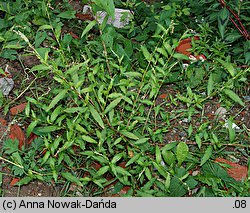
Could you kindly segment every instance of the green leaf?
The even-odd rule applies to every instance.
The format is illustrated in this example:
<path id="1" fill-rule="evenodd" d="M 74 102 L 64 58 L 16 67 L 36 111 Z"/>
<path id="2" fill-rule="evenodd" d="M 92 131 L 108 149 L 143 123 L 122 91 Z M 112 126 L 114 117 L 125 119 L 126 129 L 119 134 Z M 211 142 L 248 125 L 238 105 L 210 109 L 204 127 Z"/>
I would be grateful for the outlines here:
<path id="1" fill-rule="evenodd" d="M 53 112 L 52 112 L 50 117 L 50 121 L 53 123 L 61 112 L 62 106 L 63 105 L 58 105 L 60 106 L 57 106 Z"/>
<path id="2" fill-rule="evenodd" d="M 201 148 L 202 143 L 201 138 L 199 134 L 196 134 L 195 137 L 195 139 L 199 149 Z"/>
<path id="3" fill-rule="evenodd" d="M 227 122 L 228 126 L 229 138 L 230 143 L 232 143 L 235 139 L 235 128 L 233 128 L 233 123 L 230 118 L 229 120 L 228 118 Z"/>
<path id="4" fill-rule="evenodd" d="M 133 143 L 136 145 L 140 145 L 145 143 L 151 138 L 141 138 L 139 139 Z"/>
<path id="5" fill-rule="evenodd" d="M 81 37 L 81 38 L 89 32 L 97 23 L 97 22 L 98 21 L 94 20 L 90 22 L 83 31 Z"/>
<path id="6" fill-rule="evenodd" d="M 229 17 L 229 12 L 225 6 L 224 8 L 219 11 L 218 16 L 218 26 L 220 34 L 222 38 L 223 39 L 224 39 L 225 31 L 226 27 L 228 23 Z"/>
<path id="7" fill-rule="evenodd" d="M 214 88 L 214 84 L 213 75 L 211 72 L 208 82 L 207 87 L 207 94 L 209 97 L 211 93 Z"/>
<path id="8" fill-rule="evenodd" d="M 49 70 L 51 68 L 49 66 L 42 64 L 38 64 L 40 65 L 33 66 L 30 70 L 30 72 L 37 71 L 45 70 Z"/>
<path id="9" fill-rule="evenodd" d="M 245 105 L 239 96 L 233 91 L 229 89 L 224 89 L 223 92 L 230 98 L 235 102 L 243 106 Z"/>
<path id="10" fill-rule="evenodd" d="M 86 135 L 82 135 L 82 139 L 90 143 L 92 143 L 97 144 L 98 142 L 92 138 Z"/>
<path id="11" fill-rule="evenodd" d="M 138 140 L 139 138 L 134 134 L 125 130 L 121 130 L 120 133 L 126 137 L 134 140 Z"/>
<path id="12" fill-rule="evenodd" d="M 43 25 L 39 27 L 38 30 L 38 31 L 43 30 L 41 31 L 46 30 L 51 30 L 54 28 L 50 25 Z"/>
<path id="13" fill-rule="evenodd" d="M 89 109 L 91 114 L 95 120 L 99 125 L 100 127 L 104 129 L 104 125 L 103 121 L 101 117 L 95 108 L 91 105 L 89 105 Z"/>
<path id="14" fill-rule="evenodd" d="M 19 150 L 18 146 L 19 144 L 19 143 L 17 139 L 11 140 L 13 139 L 7 139 L 3 144 L 3 149 L 6 154 L 11 154 Z"/>
<path id="15" fill-rule="evenodd" d="M 162 156 L 164 160 L 168 165 L 173 165 L 171 164 L 175 163 L 176 158 L 175 157 L 174 153 L 172 151 L 162 150 Z"/>
<path id="16" fill-rule="evenodd" d="M 69 68 L 65 73 L 67 75 L 68 74 L 72 75 L 81 68 L 84 64 L 85 63 L 81 63 L 77 64 Z"/>
<path id="17" fill-rule="evenodd" d="M 21 49 L 25 47 L 23 46 L 22 46 L 19 44 L 10 44 L 5 46 L 2 48 L 9 49 Z"/>
<path id="18" fill-rule="evenodd" d="M 82 187 L 83 185 L 78 178 L 72 175 L 71 173 L 67 172 L 62 172 L 61 175 L 67 180 L 73 183 L 76 183 L 77 185 Z"/>
<path id="19" fill-rule="evenodd" d="M 33 180 L 33 178 L 29 176 L 27 176 L 21 179 L 16 183 L 15 182 L 15 186 L 21 186 L 25 185 L 29 183 Z"/>
<path id="20" fill-rule="evenodd" d="M 166 179 L 164 184 L 165 186 L 165 190 L 168 191 L 170 186 L 171 177 L 169 173 Z"/>
<path id="21" fill-rule="evenodd" d="M 122 97 L 120 97 L 116 99 L 111 102 L 106 108 L 104 112 L 105 115 L 107 113 L 118 105 L 122 99 Z"/>
<path id="22" fill-rule="evenodd" d="M 141 156 L 141 153 L 139 153 L 135 155 L 126 163 L 126 167 L 132 164 L 138 160 Z"/>
<path id="23" fill-rule="evenodd" d="M 176 53 L 172 55 L 174 56 L 173 57 L 179 60 L 190 60 L 188 56 L 180 53 Z"/>
<path id="24" fill-rule="evenodd" d="M 34 128 L 33 132 L 38 134 L 41 133 L 49 133 L 60 129 L 60 127 L 56 126 L 47 126 L 43 127 L 38 127 Z"/>
<path id="25" fill-rule="evenodd" d="M 112 164 L 115 164 L 117 162 L 123 157 L 124 153 L 122 152 L 117 154 L 116 154 L 111 161 Z"/>
<path id="26" fill-rule="evenodd" d="M 47 62 L 49 53 L 50 52 L 50 48 L 36 48 L 36 50 L 39 56 L 39 59 L 45 62 Z"/>
<path id="27" fill-rule="evenodd" d="M 37 126 L 38 122 L 36 119 L 35 121 L 31 122 L 27 128 L 26 131 L 26 136 L 29 137 L 34 128 Z"/>
<path id="28" fill-rule="evenodd" d="M 78 112 L 83 113 L 85 111 L 83 107 L 71 107 L 73 108 L 68 108 L 64 110 L 63 111 L 67 113 L 74 113 Z"/>
<path id="29" fill-rule="evenodd" d="M 178 142 L 172 142 L 170 143 L 165 145 L 162 149 L 163 150 L 170 150 L 177 146 Z"/>
<path id="30" fill-rule="evenodd" d="M 176 156 L 177 156 L 178 165 L 180 166 L 185 160 L 188 155 L 189 151 L 189 149 L 186 143 L 182 142 L 180 142 L 177 146 Z"/>
<path id="31" fill-rule="evenodd" d="M 76 11 L 74 10 L 70 11 L 68 11 L 62 12 L 56 16 L 58 16 L 58 17 L 66 19 L 70 19 L 75 18 L 75 15 Z"/>
<path id="32" fill-rule="evenodd" d="M 96 175 L 98 176 L 101 176 L 106 173 L 109 169 L 109 166 L 105 166 L 101 168 L 97 171 Z"/>
<path id="33" fill-rule="evenodd" d="M 46 111 L 47 112 L 51 109 L 61 100 L 62 100 L 68 91 L 68 89 L 63 89 L 65 90 L 60 91 L 53 99 L 47 108 Z"/>
<path id="34" fill-rule="evenodd" d="M 161 152 L 158 146 L 155 147 L 156 159 L 156 161 L 159 165 L 162 161 Z"/>
<path id="35" fill-rule="evenodd" d="M 17 152 L 14 152 L 12 155 L 12 159 L 13 157 L 14 162 L 22 166 L 23 165 L 23 161 L 19 153 L 20 152 L 15 151 Z"/>
<path id="36" fill-rule="evenodd" d="M 147 61 L 151 61 L 151 55 L 147 49 L 146 46 L 141 46 L 141 49 L 143 54 Z"/>
<path id="37" fill-rule="evenodd" d="M 115 8 L 114 1 L 112 0 L 104 0 L 106 1 L 100 0 L 93 0 L 94 3 L 102 9 L 106 11 L 108 14 L 108 15 L 112 17 L 113 20 L 115 17 Z"/>
<path id="38" fill-rule="evenodd" d="M 121 174 L 125 176 L 132 176 L 130 173 L 123 168 L 119 166 L 115 166 L 115 168 L 116 172 Z"/>
<path id="39" fill-rule="evenodd" d="M 168 177 L 168 173 L 165 168 L 161 165 L 160 165 L 155 162 L 153 162 L 154 167 L 155 167 L 162 176 L 167 179 Z"/>
<path id="40" fill-rule="evenodd" d="M 76 124 L 75 126 L 76 130 L 80 131 L 81 133 L 88 134 L 87 130 L 79 124 Z"/>
<path id="41" fill-rule="evenodd" d="M 232 77 L 234 77 L 236 74 L 236 72 L 232 64 L 233 63 L 229 63 L 224 61 L 220 59 L 217 59 L 217 61 L 223 65 L 227 70 Z"/>
<path id="42" fill-rule="evenodd" d="M 63 145 L 59 150 L 58 153 L 62 152 L 62 151 L 66 150 L 73 145 L 75 141 L 73 140 L 69 141 L 68 141 L 65 143 Z M 54 146 L 60 145 L 58 144 Z"/>
<path id="43" fill-rule="evenodd" d="M 212 153 L 213 149 L 211 145 L 206 149 L 206 150 L 201 160 L 200 166 L 201 166 L 207 162 L 207 160 L 209 160 L 212 155 Z"/>

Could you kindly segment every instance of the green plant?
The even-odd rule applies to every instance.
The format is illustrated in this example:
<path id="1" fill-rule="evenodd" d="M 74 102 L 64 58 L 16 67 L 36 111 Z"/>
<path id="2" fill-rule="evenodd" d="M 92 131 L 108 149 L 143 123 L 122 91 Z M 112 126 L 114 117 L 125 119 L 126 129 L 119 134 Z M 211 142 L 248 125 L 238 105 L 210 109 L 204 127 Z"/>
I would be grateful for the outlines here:
<path id="1" fill-rule="evenodd" d="M 22 116 L 26 124 L 26 137 L 34 133 L 38 137 L 28 146 L 18 149 L 18 141 L 6 140 L 3 147 L 5 157 L 0 158 L 10 165 L 14 175 L 22 178 L 16 185 L 24 185 L 35 179 L 58 184 L 67 182 L 76 184 L 82 193 L 93 196 L 102 194 L 105 188 L 111 184 L 115 184 L 115 192 L 119 192 L 123 186 L 129 186 L 128 196 L 249 196 L 249 180 L 238 182 L 229 176 L 225 170 L 214 160 L 223 153 L 223 148 L 230 144 L 241 146 L 238 140 L 239 136 L 232 127 L 233 117 L 229 122 L 228 130 L 220 130 L 223 124 L 217 123 L 211 128 L 212 121 L 202 122 L 198 127 L 191 122 L 195 115 L 202 111 L 206 102 L 212 98 L 218 97 L 229 106 L 236 104 L 244 108 L 245 104 L 235 89 L 246 86 L 250 68 L 238 66 L 247 65 L 248 49 L 242 57 L 231 50 L 239 47 L 236 41 L 242 41 L 239 35 L 227 42 L 228 35 L 227 27 L 233 28 L 228 21 L 227 26 L 217 22 L 218 18 L 229 19 L 228 12 L 219 10 L 219 4 L 209 1 L 199 1 L 200 6 L 191 1 L 172 1 L 165 3 L 146 4 L 140 1 L 128 1 L 124 3 L 120 1 L 94 1 L 94 13 L 104 9 L 110 16 L 114 16 L 114 4 L 129 7 L 135 11 L 134 18 L 128 27 L 119 29 L 107 24 L 107 19 L 102 23 L 94 21 L 78 23 L 75 19 L 75 11 L 66 3 L 60 6 L 53 1 L 36 1 L 32 3 L 18 2 L 19 7 L 25 8 L 23 13 L 14 16 L 16 6 L 5 2 L 1 3 L 1 8 L 6 14 L 3 20 L 4 27 L 0 32 L 1 56 L 13 60 L 17 58 L 17 48 L 24 53 L 28 52 L 38 58 L 40 63 L 29 70 L 35 77 L 35 81 L 50 79 L 49 83 L 30 88 L 33 94 L 25 97 L 28 103 Z M 193 41 L 193 51 L 206 56 L 207 60 L 203 62 L 199 61 L 189 65 L 186 70 L 181 66 L 188 57 L 175 51 L 181 40 L 192 36 L 192 29 L 198 32 L 201 40 Z M 171 96 L 169 106 L 185 103 L 181 113 L 172 116 L 164 107 L 167 101 L 159 104 L 158 97 L 165 84 L 176 84 L 180 91 L 175 98 Z M 178 120 L 181 115 L 187 116 L 188 126 L 185 130 L 188 140 L 167 141 L 164 137 L 171 127 L 171 119 Z M 80 36 L 77 40 L 65 31 L 64 27 L 73 27 Z M 34 20 L 30 25 L 19 23 L 19 20 Z M 9 18 L 13 20 L 11 27 L 6 23 Z M 201 6 L 209 9 L 201 11 Z M 247 149 L 249 145 L 242 145 Z"/>

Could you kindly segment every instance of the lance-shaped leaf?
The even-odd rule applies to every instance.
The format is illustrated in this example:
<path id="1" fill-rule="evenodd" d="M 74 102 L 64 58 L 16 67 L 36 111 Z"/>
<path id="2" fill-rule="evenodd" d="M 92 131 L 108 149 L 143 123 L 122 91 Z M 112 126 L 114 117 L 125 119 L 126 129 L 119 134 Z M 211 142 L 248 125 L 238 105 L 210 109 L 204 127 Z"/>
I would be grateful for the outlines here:
<path id="1" fill-rule="evenodd" d="M 223 9 L 221 9 L 218 15 L 218 26 L 220 34 L 222 38 L 223 40 L 224 38 L 225 30 L 228 23 L 229 17 L 229 12 L 225 6 Z"/>

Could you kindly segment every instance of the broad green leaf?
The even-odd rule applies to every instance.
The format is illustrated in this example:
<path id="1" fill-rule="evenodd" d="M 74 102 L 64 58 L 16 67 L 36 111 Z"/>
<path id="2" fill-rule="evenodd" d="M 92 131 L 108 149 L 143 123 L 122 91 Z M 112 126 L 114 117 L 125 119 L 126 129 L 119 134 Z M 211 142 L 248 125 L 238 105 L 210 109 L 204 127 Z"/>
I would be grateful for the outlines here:
<path id="1" fill-rule="evenodd" d="M 67 19 L 71 19 L 75 18 L 75 15 L 76 11 L 74 10 L 70 11 L 61 12 L 60 14 L 56 15 L 61 18 Z"/>
<path id="2" fill-rule="evenodd" d="M 165 190 L 168 191 L 170 186 L 171 177 L 170 174 L 168 174 L 166 179 L 165 182 Z"/>
<path id="3" fill-rule="evenodd" d="M 226 62 L 220 59 L 218 59 L 216 60 L 224 66 L 222 67 L 225 67 L 231 76 L 234 77 L 236 74 L 236 72 L 232 64 L 233 63 Z"/>
<path id="4" fill-rule="evenodd" d="M 193 128 L 192 124 L 190 124 L 188 130 L 188 137 L 190 137 L 191 136 L 193 132 Z"/>
<path id="5" fill-rule="evenodd" d="M 150 180 L 152 179 L 152 174 L 151 170 L 147 167 L 145 167 L 145 174 L 149 181 Z"/>
<path id="6" fill-rule="evenodd" d="M 173 165 L 171 164 L 175 163 L 176 158 L 175 157 L 175 156 L 172 151 L 164 150 L 162 150 L 162 156 L 164 160 L 168 165 Z"/>
<path id="7" fill-rule="evenodd" d="M 101 117 L 95 108 L 91 105 L 89 105 L 89 109 L 91 114 L 95 120 L 99 125 L 100 127 L 104 129 L 104 125 L 103 121 Z"/>
<path id="8" fill-rule="evenodd" d="M 209 97 L 211 93 L 214 88 L 214 84 L 213 75 L 211 72 L 208 82 L 207 87 L 207 94 Z"/>
<path id="9" fill-rule="evenodd" d="M 58 105 L 60 106 L 57 106 L 53 112 L 52 112 L 50 117 L 50 121 L 53 123 L 61 112 L 62 106 L 63 105 Z"/>
<path id="10" fill-rule="evenodd" d="M 94 179 L 93 182 L 94 183 L 100 187 L 100 188 L 104 188 L 103 183 L 107 182 L 107 180 L 103 178 L 104 179 Z"/>
<path id="11" fill-rule="evenodd" d="M 98 143 L 98 142 L 89 136 L 85 135 L 82 135 L 82 139 L 90 143 L 94 143 L 94 144 Z"/>
<path id="12" fill-rule="evenodd" d="M 120 133 L 126 137 L 134 140 L 138 140 L 139 139 L 138 136 L 137 136 L 134 134 L 125 130 L 121 130 Z"/>
<path id="13" fill-rule="evenodd" d="M 94 20 L 90 22 L 83 31 L 81 37 L 81 38 L 89 32 L 97 23 L 97 22 L 98 21 Z"/>
<path id="14" fill-rule="evenodd" d="M 12 155 L 12 157 L 15 163 L 16 163 L 22 166 L 23 165 L 23 161 L 19 153 L 20 152 L 14 152 Z"/>
<path id="15" fill-rule="evenodd" d="M 155 150 L 156 158 L 156 162 L 159 164 L 162 162 L 161 153 L 160 149 L 156 144 Z"/>
<path id="16" fill-rule="evenodd" d="M 96 172 L 96 174 L 97 176 L 101 176 L 107 172 L 109 170 L 109 166 L 105 166 L 101 168 Z"/>
<path id="17" fill-rule="evenodd" d="M 34 128 L 37 126 L 38 122 L 38 120 L 34 120 L 36 121 L 31 122 L 27 128 L 26 131 L 26 136 L 29 137 Z"/>
<path id="18" fill-rule="evenodd" d="M 78 112 L 83 113 L 85 111 L 83 107 L 71 107 L 73 108 L 68 108 L 64 110 L 63 111 L 67 113 L 74 113 Z"/>
<path id="19" fill-rule="evenodd" d="M 186 55 L 180 53 L 177 53 L 173 54 L 173 57 L 179 60 L 189 60 L 189 57 Z"/>
<path id="20" fill-rule="evenodd" d="M 170 143 L 165 145 L 162 149 L 163 150 L 170 150 L 177 146 L 178 142 L 172 142 Z"/>
<path id="21" fill-rule="evenodd" d="M 229 135 L 229 140 L 231 144 L 235 139 L 235 128 L 233 128 L 233 123 L 230 118 L 229 120 L 228 118 L 227 123 Z"/>
<path id="22" fill-rule="evenodd" d="M 70 140 L 72 141 L 68 141 L 65 143 L 63 145 L 59 150 L 58 153 L 62 152 L 62 151 L 66 150 L 74 144 L 74 140 Z"/>
<path id="23" fill-rule="evenodd" d="M 67 180 L 73 183 L 77 184 L 77 185 L 82 187 L 83 185 L 79 179 L 70 173 L 68 172 L 62 172 L 61 175 Z"/>
<path id="24" fill-rule="evenodd" d="M 138 145 L 146 143 L 150 138 L 141 138 L 139 139 L 133 143 L 136 145 Z"/>
<path id="25" fill-rule="evenodd" d="M 132 176 L 130 173 L 123 168 L 119 166 L 115 166 L 115 168 L 116 172 L 117 172 L 123 175 L 128 176 Z"/>
<path id="26" fill-rule="evenodd" d="M 98 90 L 97 95 L 100 102 L 104 105 L 106 104 L 104 98 L 103 100 L 102 94 L 104 89 L 104 85 L 101 85 L 99 89 Z"/>
<path id="27" fill-rule="evenodd" d="M 143 54 L 147 61 L 151 61 L 151 55 L 147 49 L 146 46 L 141 46 L 141 49 Z"/>
<path id="28" fill-rule="evenodd" d="M 21 49 L 25 47 L 23 46 L 22 46 L 19 44 L 9 44 L 5 46 L 2 48 L 9 49 Z"/>
<path id="29" fill-rule="evenodd" d="M 42 64 L 38 64 L 40 65 L 33 66 L 30 71 L 30 72 L 37 71 L 45 70 L 49 70 L 51 68 L 49 66 Z"/>
<path id="30" fill-rule="evenodd" d="M 34 131 L 33 132 L 38 134 L 41 133 L 49 133 L 60 129 L 60 127 L 56 126 L 45 126 L 43 127 L 38 127 L 34 128 Z"/>
<path id="31" fill-rule="evenodd" d="M 36 50 L 39 56 L 39 59 L 45 62 L 47 62 L 49 53 L 50 52 L 50 48 L 36 48 Z"/>
<path id="32" fill-rule="evenodd" d="M 163 48 L 158 47 L 157 46 L 156 51 L 160 53 L 167 58 L 168 58 L 168 54 L 166 50 Z"/>
<path id="33" fill-rule="evenodd" d="M 222 38 L 223 39 L 224 39 L 225 31 L 226 27 L 228 23 L 229 17 L 229 12 L 225 6 L 224 8 L 219 11 L 218 16 L 218 26 L 220 34 Z"/>
<path id="34" fill-rule="evenodd" d="M 196 134 L 195 137 L 195 139 L 199 149 L 201 148 L 202 143 L 201 138 L 199 134 Z"/>
<path id="35" fill-rule="evenodd" d="M 139 153 L 135 155 L 126 163 L 126 167 L 132 164 L 138 160 L 141 156 L 141 153 Z"/>
<path id="36" fill-rule="evenodd" d="M 42 159 L 41 165 L 43 165 L 45 162 L 46 164 L 46 162 L 50 156 L 50 154 L 51 154 L 49 150 L 47 150 Z"/>
<path id="37" fill-rule="evenodd" d="M 201 160 L 200 166 L 201 166 L 207 162 L 207 160 L 209 160 L 212 155 L 212 153 L 213 149 L 211 145 L 209 146 L 208 147 L 205 152 Z"/>
<path id="38" fill-rule="evenodd" d="M 75 126 L 76 130 L 80 131 L 81 133 L 88 134 L 87 130 L 79 124 L 76 124 Z"/>
<path id="39" fill-rule="evenodd" d="M 111 161 L 112 164 L 115 164 L 117 162 L 123 157 L 124 153 L 122 152 L 117 154 L 116 154 Z"/>
<path id="40" fill-rule="evenodd" d="M 171 46 L 169 41 L 164 42 L 163 44 L 169 55 L 171 55 L 173 50 L 173 48 Z"/>
<path id="41" fill-rule="evenodd" d="M 178 165 L 181 166 L 181 165 L 185 160 L 188 155 L 189 151 L 189 149 L 186 143 L 182 142 L 181 142 L 177 145 L 176 158 L 177 156 Z"/>
<path id="42" fill-rule="evenodd" d="M 69 68 L 65 73 L 66 74 L 70 74 L 71 75 L 75 72 L 79 70 L 83 65 L 85 63 L 80 63 L 78 64 L 77 64 Z"/>
<path id="43" fill-rule="evenodd" d="M 116 99 L 111 102 L 106 108 L 104 112 L 105 115 L 107 113 L 118 105 L 122 99 L 122 97 L 120 97 Z"/>
<path id="44" fill-rule="evenodd" d="M 104 10 L 108 13 L 108 15 L 112 17 L 112 19 L 115 19 L 115 8 L 114 1 L 112 0 L 93 0 L 94 3 L 99 7 Z"/>
<path id="45" fill-rule="evenodd" d="M 237 103 L 243 106 L 245 105 L 239 96 L 233 91 L 229 89 L 224 89 L 223 92 L 230 98 Z"/>
<path id="46" fill-rule="evenodd" d="M 63 99 L 68 91 L 68 89 L 63 89 L 65 90 L 60 91 L 52 100 L 48 107 L 47 106 L 46 112 L 47 112 L 55 106 L 59 101 Z"/>
<path id="47" fill-rule="evenodd" d="M 168 173 L 166 169 L 161 165 L 160 165 L 155 162 L 153 162 L 154 167 L 158 170 L 158 171 L 164 178 L 168 178 Z"/>
<path id="48" fill-rule="evenodd" d="M 38 31 L 43 30 L 49 30 L 47 29 L 51 30 L 54 28 L 50 25 L 43 25 L 39 27 L 38 30 Z"/>
<path id="49" fill-rule="evenodd" d="M 15 186 L 20 186 L 25 185 L 29 183 L 33 180 L 33 178 L 29 176 L 27 176 L 21 179 L 16 183 L 15 182 Z"/>

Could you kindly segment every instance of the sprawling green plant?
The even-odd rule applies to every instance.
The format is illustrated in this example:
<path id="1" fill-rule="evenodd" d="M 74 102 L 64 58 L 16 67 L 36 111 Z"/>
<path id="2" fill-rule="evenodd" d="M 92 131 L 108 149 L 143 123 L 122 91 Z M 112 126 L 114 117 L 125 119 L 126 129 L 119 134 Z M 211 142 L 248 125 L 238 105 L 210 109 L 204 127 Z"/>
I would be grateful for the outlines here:
<path id="1" fill-rule="evenodd" d="M 231 178 L 219 164 L 214 162 L 214 158 L 220 155 L 223 146 L 229 143 L 237 144 L 237 135 L 231 124 L 228 132 L 215 130 L 222 125 L 219 124 L 211 129 L 209 123 L 203 123 L 195 132 L 191 123 L 187 131 L 189 139 L 196 142 L 189 145 L 183 141 L 170 142 L 164 140 L 164 134 L 169 130 L 171 115 L 164 109 L 164 105 L 156 102 L 163 84 L 175 84 L 183 91 L 174 98 L 173 103 L 179 100 L 188 106 L 182 111 L 187 114 L 190 121 L 195 111 L 202 110 L 204 102 L 215 96 L 219 96 L 223 100 L 232 99 L 227 105 L 238 104 L 244 106 L 245 104 L 233 88 L 246 85 L 250 69 L 237 66 L 249 64 L 247 47 L 243 55 L 232 51 L 240 47 L 238 42 L 242 41 L 242 45 L 247 46 L 248 42 L 243 40 L 235 30 L 236 35 L 233 40 L 229 30 L 232 26 L 223 26 L 217 20 L 222 16 L 228 18 L 228 13 L 220 9 L 217 1 L 199 1 L 199 4 L 188 1 L 171 0 L 149 4 L 139 1 L 94 1 L 93 11 L 104 10 L 112 17 L 114 13 L 114 2 L 121 7 L 129 8 L 134 11 L 134 16 L 129 25 L 120 30 L 105 22 L 99 23 L 95 20 L 81 23 L 75 20 L 75 11 L 67 4 L 58 5 L 53 1 L 43 1 L 31 2 L 18 1 L 15 4 L 3 1 L 0 5 L 0 9 L 5 13 L 4 18 L 0 20 L 4 27 L 0 31 L 1 57 L 13 60 L 17 58 L 18 50 L 28 51 L 39 59 L 40 63 L 29 70 L 38 79 L 54 79 L 50 85 L 43 85 L 44 91 L 38 90 L 25 98 L 28 102 L 23 116 L 28 124 L 26 131 L 27 138 L 31 133 L 38 136 L 29 147 L 18 150 L 18 141 L 6 140 L 3 147 L 4 153 L 9 159 L 1 158 L 12 165 L 13 174 L 23 178 L 16 184 L 21 185 L 26 184 L 35 179 L 54 182 L 58 184 L 68 181 L 79 186 L 79 191 L 93 187 L 90 196 L 100 195 L 106 186 L 115 182 L 115 194 L 124 186 L 129 186 L 128 196 L 249 196 L 249 181 L 238 182 Z M 181 39 L 191 37 L 194 30 L 202 38 L 193 44 L 193 51 L 204 54 L 208 59 L 204 62 L 195 62 L 185 69 L 181 66 L 188 57 L 175 51 Z M 65 26 L 75 28 L 80 38 L 75 39 L 63 30 Z M 235 9 L 249 8 L 248 4 L 239 4 Z M 15 16 L 20 7 L 24 9 Z M 193 170 L 199 171 L 195 176 Z M 98 164 L 98 170 L 94 165 Z"/>

